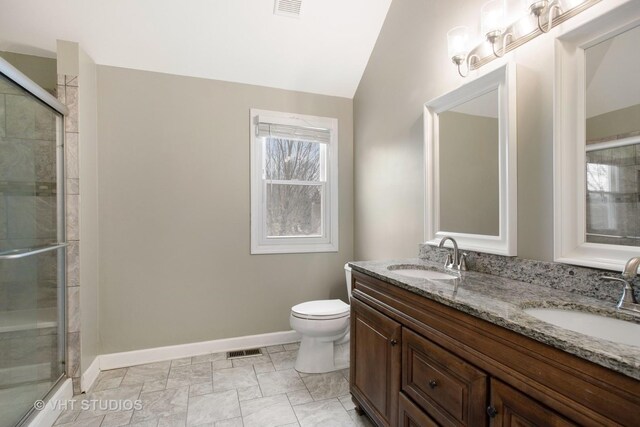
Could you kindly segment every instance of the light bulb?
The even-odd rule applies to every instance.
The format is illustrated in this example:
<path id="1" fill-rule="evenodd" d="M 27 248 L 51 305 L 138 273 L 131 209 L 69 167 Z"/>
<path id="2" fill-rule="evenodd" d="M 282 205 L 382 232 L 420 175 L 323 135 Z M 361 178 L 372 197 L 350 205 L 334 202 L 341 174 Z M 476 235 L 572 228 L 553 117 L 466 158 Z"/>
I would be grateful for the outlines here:
<path id="1" fill-rule="evenodd" d="M 469 31 L 467 27 L 463 26 L 455 27 L 448 31 L 447 35 L 448 49 L 448 54 L 450 58 L 459 57 L 463 57 L 467 54 L 468 50 L 469 36 Z"/>
<path id="2" fill-rule="evenodd" d="M 503 0 L 490 0 L 483 5 L 481 9 L 481 23 L 482 33 L 486 35 L 497 31 L 501 31 L 504 25 L 504 5 Z"/>

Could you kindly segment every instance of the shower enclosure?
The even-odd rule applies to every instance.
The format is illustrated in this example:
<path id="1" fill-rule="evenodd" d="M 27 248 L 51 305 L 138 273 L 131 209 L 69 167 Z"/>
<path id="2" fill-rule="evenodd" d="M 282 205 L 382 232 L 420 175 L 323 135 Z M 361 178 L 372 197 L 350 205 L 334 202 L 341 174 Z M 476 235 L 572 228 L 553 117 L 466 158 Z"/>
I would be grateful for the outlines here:
<path id="1" fill-rule="evenodd" d="M 0 58 L 0 427 L 17 426 L 30 414 L 37 400 L 45 399 L 65 375 L 65 251 L 63 141 L 63 114 L 66 108 L 49 94 Z"/>

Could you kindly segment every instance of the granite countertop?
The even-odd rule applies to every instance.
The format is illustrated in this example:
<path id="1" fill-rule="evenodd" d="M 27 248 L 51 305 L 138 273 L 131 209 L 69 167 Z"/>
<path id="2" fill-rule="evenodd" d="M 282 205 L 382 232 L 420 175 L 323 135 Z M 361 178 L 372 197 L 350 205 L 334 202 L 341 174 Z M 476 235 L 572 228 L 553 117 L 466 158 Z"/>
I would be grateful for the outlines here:
<path id="1" fill-rule="evenodd" d="M 460 272 L 458 278 L 450 280 L 435 280 L 409 277 L 398 274 L 387 267 L 402 265 L 443 272 L 455 275 L 459 272 L 444 271 L 443 265 L 415 258 L 410 259 L 357 262 L 348 263 L 354 270 L 372 276 L 412 292 L 518 333 L 631 377 L 640 380 L 640 347 L 616 343 L 575 332 L 541 321 L 524 312 L 525 308 L 543 307 L 562 308 L 569 308 L 585 312 L 596 313 L 640 323 L 639 317 L 617 311 L 612 303 L 540 285 L 532 284 L 492 275 L 470 271 Z"/>

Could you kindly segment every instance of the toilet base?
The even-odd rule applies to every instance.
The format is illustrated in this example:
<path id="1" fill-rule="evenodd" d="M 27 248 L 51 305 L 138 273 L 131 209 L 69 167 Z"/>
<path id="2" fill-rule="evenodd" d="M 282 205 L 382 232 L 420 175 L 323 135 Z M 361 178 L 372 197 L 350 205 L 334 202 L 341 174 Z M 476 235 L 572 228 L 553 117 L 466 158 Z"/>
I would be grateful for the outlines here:
<path id="1" fill-rule="evenodd" d="M 305 336 L 303 336 L 294 367 L 297 372 L 313 374 L 330 372 L 342 369 L 348 366 L 336 366 L 334 359 L 334 344 L 336 341 Z M 344 338 L 338 341 L 344 341 Z"/>

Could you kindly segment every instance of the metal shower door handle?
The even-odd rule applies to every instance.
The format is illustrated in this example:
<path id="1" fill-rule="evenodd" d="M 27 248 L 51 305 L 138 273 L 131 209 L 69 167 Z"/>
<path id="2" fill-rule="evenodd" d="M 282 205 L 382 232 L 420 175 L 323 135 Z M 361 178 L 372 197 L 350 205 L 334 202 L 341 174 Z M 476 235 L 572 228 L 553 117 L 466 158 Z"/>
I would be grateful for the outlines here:
<path id="1" fill-rule="evenodd" d="M 54 250 L 68 246 L 68 243 L 56 243 L 38 247 L 17 249 L 13 249 L 8 251 L 0 252 L 0 260 L 5 260 L 18 259 L 23 258 L 42 253 Z"/>

